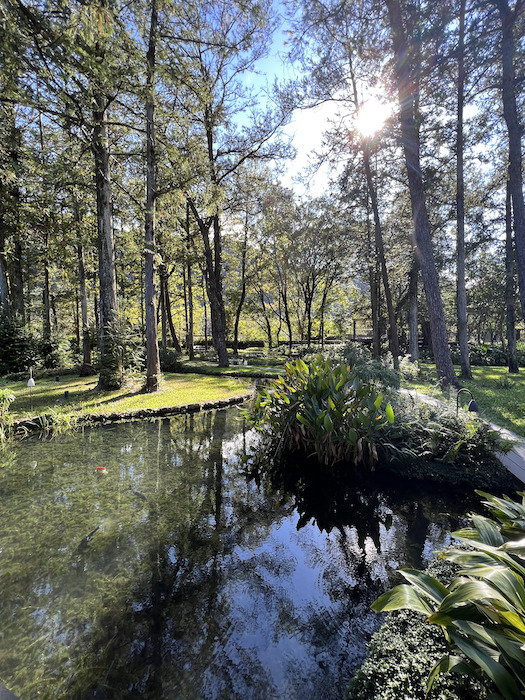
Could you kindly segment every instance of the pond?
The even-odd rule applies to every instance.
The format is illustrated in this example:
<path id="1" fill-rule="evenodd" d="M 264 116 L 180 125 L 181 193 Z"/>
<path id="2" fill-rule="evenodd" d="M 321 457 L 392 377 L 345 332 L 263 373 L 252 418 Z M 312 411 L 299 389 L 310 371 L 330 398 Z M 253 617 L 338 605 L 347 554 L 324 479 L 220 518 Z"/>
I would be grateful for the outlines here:
<path id="1" fill-rule="evenodd" d="M 349 679 L 366 654 L 366 644 L 382 619 L 369 609 L 372 602 L 395 579 L 395 570 L 402 565 L 422 566 L 450 540 L 447 533 L 472 506 L 464 497 L 433 487 L 378 488 L 369 496 L 359 493 L 337 526 L 327 532 L 296 510 L 293 499 L 283 499 L 244 477 L 239 454 L 254 436 L 245 429 L 236 408 L 155 421 L 108 425 L 43 440 L 30 437 L 0 454 L 0 679 L 23 700 L 35 698 L 144 698 L 188 700 L 230 698 L 342 699 Z"/>

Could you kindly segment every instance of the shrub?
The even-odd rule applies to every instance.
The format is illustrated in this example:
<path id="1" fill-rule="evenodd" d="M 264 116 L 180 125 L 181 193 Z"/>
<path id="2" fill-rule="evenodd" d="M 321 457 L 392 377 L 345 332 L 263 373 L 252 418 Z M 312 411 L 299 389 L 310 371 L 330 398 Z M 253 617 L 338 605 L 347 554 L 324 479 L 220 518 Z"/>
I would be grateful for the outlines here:
<path id="1" fill-rule="evenodd" d="M 429 479 L 462 485 L 487 488 L 505 488 L 513 485 L 512 477 L 496 458 L 494 453 L 508 451 L 513 444 L 501 438 L 500 434 L 477 417 L 458 415 L 443 407 L 423 402 L 402 395 L 397 397 L 394 406 L 396 414 L 395 425 L 386 425 L 377 438 L 377 448 L 383 463 L 392 470 L 402 475 L 420 479 Z"/>
<path id="2" fill-rule="evenodd" d="M 31 336 L 18 319 L 13 318 L 6 316 L 0 316 L 0 374 L 4 375 L 13 372 L 21 372 L 26 370 L 30 367 L 35 366 L 40 362 L 40 356 L 36 342 Z"/>
<path id="3" fill-rule="evenodd" d="M 322 465 L 328 466 L 340 461 L 350 462 L 355 466 L 365 464 L 372 465 L 378 459 L 374 440 L 377 429 L 387 422 L 382 415 L 381 406 L 383 397 L 374 390 L 372 386 L 360 380 L 349 366 L 344 364 L 336 365 L 319 355 L 308 365 L 299 358 L 295 364 L 286 363 L 286 375 L 272 382 L 271 389 L 259 393 L 253 409 L 244 413 L 255 426 L 268 434 L 272 443 L 274 456 L 278 458 L 295 451 L 310 455 L 314 454 Z M 385 410 L 388 421 L 394 421 L 393 412 L 389 403 Z"/>
<path id="4" fill-rule="evenodd" d="M 427 683 L 429 674 L 449 648 L 441 628 L 425 623 L 425 616 L 417 612 L 402 609 L 389 614 L 381 628 L 373 637 L 369 645 L 368 656 L 352 678 L 348 688 L 347 700 L 397 700 L 404 697 L 413 700 L 424 700 L 427 696 Z M 487 697 L 488 689 L 477 681 L 451 674 L 444 674 L 436 680 L 428 700 L 448 700 L 452 698 L 468 700 L 480 700 Z M 438 559 L 430 563 L 427 572 L 446 585 L 454 577 L 458 567 L 449 562 Z"/>
<path id="5" fill-rule="evenodd" d="M 181 353 L 173 348 L 160 348 L 159 351 L 161 371 L 166 372 L 179 372 L 182 366 L 181 361 Z"/>
<path id="6" fill-rule="evenodd" d="M 496 520 L 473 514 L 471 518 L 472 526 L 452 534 L 461 542 L 469 545 L 470 550 L 453 548 L 442 553 L 442 557 L 460 567 L 457 575 L 447 586 L 425 572 L 408 569 L 399 571 L 408 582 L 396 587 L 379 597 L 372 607 L 379 612 L 388 610 L 409 609 L 424 613 L 428 622 L 442 627 L 449 649 L 434 666 L 428 680 L 428 687 L 431 688 L 438 674 L 447 671 L 483 678 L 489 677 L 500 694 L 491 696 L 505 699 L 522 698 L 525 693 L 525 563 L 523 557 L 525 550 L 525 494 L 520 492 L 521 504 L 507 497 L 499 498 L 483 492 L 478 492 Z"/>

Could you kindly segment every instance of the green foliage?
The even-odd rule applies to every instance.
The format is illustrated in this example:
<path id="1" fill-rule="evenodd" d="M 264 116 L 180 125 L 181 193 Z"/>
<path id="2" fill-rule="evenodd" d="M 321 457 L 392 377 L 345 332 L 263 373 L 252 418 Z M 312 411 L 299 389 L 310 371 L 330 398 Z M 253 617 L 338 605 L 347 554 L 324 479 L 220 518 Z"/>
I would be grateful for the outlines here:
<path id="1" fill-rule="evenodd" d="M 107 389 L 119 388 L 124 381 L 124 372 L 132 373 L 142 369 L 144 362 L 144 350 L 140 335 L 124 320 L 119 320 L 107 325 L 106 334 L 106 340 L 107 346 L 105 352 L 104 364 L 100 371 L 100 385 Z"/>
<path id="2" fill-rule="evenodd" d="M 400 376 L 391 365 L 391 356 L 378 360 L 374 359 L 366 346 L 356 342 L 351 342 L 345 345 L 335 345 L 315 354 L 311 352 L 301 356 L 307 364 L 315 359 L 316 355 L 321 354 L 325 359 L 329 359 L 334 363 L 343 363 L 352 367 L 354 374 L 365 383 L 373 384 L 377 391 L 382 391 L 387 388 L 399 388 Z"/>
<path id="3" fill-rule="evenodd" d="M 438 626 L 426 624 L 424 616 L 420 613 L 405 609 L 389 613 L 382 627 L 373 637 L 369 645 L 368 655 L 361 667 L 353 676 L 348 689 L 347 700 L 398 700 L 402 698 L 413 700 L 424 700 L 427 696 L 427 683 L 430 672 L 447 651 L 447 644 L 442 631 Z M 464 700 L 480 700 L 487 697 L 487 688 L 470 678 L 449 674 L 443 674 L 437 678 L 428 698 L 432 700 L 449 700 L 453 698 Z M 452 563 L 437 559 L 431 562 L 427 572 L 444 584 L 449 583 L 458 569 Z"/>
<path id="4" fill-rule="evenodd" d="M 8 373 L 26 371 L 30 366 L 35 366 L 39 363 L 40 357 L 37 345 L 33 339 L 18 319 L 3 315 L 0 318 L 0 374 L 4 375 Z"/>
<path id="5" fill-rule="evenodd" d="M 445 408 L 399 396 L 395 402 L 396 420 L 395 425 L 387 425 L 378 437 L 377 449 L 382 459 L 395 473 L 417 479 L 430 479 L 464 486 L 500 489 L 514 486 L 512 477 L 496 458 L 495 453 L 508 451 L 512 445 L 509 441 L 502 439 L 498 431 L 492 430 L 488 424 L 470 414 L 457 414 Z"/>
<path id="6" fill-rule="evenodd" d="M 495 346 L 484 344 L 479 345 L 469 344 L 469 352 L 470 362 L 472 366 L 506 366 L 508 362 L 507 353 L 499 346 Z M 451 351 L 451 356 L 453 363 L 460 364 L 460 357 L 459 348 Z"/>
<path id="7" fill-rule="evenodd" d="M 396 472 L 413 478 L 426 479 L 485 488 L 504 488 L 512 485 L 512 478 L 494 456 L 496 452 L 507 452 L 512 444 L 502 439 L 500 434 L 483 421 L 464 412 L 458 415 L 448 409 L 402 396 L 397 397 L 395 402 L 396 420 L 394 425 L 387 425 L 378 437 L 378 451 L 382 458 Z"/>
<path id="8" fill-rule="evenodd" d="M 469 550 L 455 548 L 445 551 L 441 556 L 459 566 L 458 574 L 446 587 L 430 575 L 416 570 L 400 570 L 407 582 L 382 595 L 373 605 L 375 611 L 409 609 L 425 613 L 428 622 L 438 625 L 443 629 L 450 650 L 435 664 L 427 684 L 430 689 L 438 673 L 449 670 L 482 678 L 488 676 L 498 689 L 499 695 L 494 696 L 508 700 L 522 698 L 525 693 L 525 560 L 525 493 L 520 492 L 521 503 L 506 497 L 500 498 L 479 491 L 495 519 L 472 514 L 471 526 L 453 534 L 461 542 L 470 546 Z"/>
<path id="9" fill-rule="evenodd" d="M 274 455 L 278 457 L 298 451 L 309 456 L 315 454 L 321 464 L 329 466 L 341 461 L 351 463 L 355 466 L 366 464 L 371 467 L 377 459 L 375 441 L 376 431 L 394 418 L 391 406 L 386 406 L 386 419 L 382 414 L 383 397 L 375 391 L 371 385 L 362 381 L 347 364 L 335 364 L 319 355 L 308 365 L 299 358 L 295 364 L 286 363 L 286 375 L 272 382 L 272 388 L 259 393 L 254 408 L 245 414 L 258 428 L 268 434 L 272 443 Z"/>
<path id="10" fill-rule="evenodd" d="M 13 392 L 6 388 L 0 388 L 0 421 L 4 418 L 11 404 L 16 398 Z"/>
<path id="11" fill-rule="evenodd" d="M 164 372 L 180 372 L 182 366 L 181 361 L 181 353 L 173 348 L 160 348 L 159 353 L 161 369 Z"/>

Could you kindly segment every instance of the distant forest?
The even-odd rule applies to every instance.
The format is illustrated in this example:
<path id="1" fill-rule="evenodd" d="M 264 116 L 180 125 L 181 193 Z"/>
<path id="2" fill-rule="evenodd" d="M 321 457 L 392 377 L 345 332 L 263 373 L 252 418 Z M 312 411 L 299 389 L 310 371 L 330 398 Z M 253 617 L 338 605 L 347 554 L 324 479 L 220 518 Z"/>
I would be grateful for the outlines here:
<path id="1" fill-rule="evenodd" d="M 309 344 L 369 331 L 375 357 L 389 349 L 395 367 L 401 354 L 417 360 L 421 338 L 431 347 L 442 384 L 457 384 L 449 344 L 457 341 L 463 377 L 470 376 L 469 341 L 498 343 L 507 354 L 510 371 L 517 371 L 516 336 L 525 303 L 525 212 L 522 171 L 525 0 L 326 0 L 179 2 L 101 0 L 81 2 L 6 0 L 0 9 L 0 372 L 18 371 L 33 365 L 80 364 L 82 373 L 97 371 L 101 389 L 120 385 L 123 363 L 142 363 L 149 391 L 157 389 L 160 376 L 159 347 L 193 355 L 196 344 L 211 344 L 221 367 L 244 340 L 264 340 L 268 349 L 297 342 Z M 332 104 L 332 117 L 317 127 L 325 136 L 311 168 L 323 165 L 329 172 L 323 196 L 308 195 L 309 172 L 301 173 L 301 188 L 283 187 L 280 170 L 293 155 L 289 124 L 297 110 Z M 283 65 L 295 66 L 295 80 L 267 59 L 277 45 Z"/>

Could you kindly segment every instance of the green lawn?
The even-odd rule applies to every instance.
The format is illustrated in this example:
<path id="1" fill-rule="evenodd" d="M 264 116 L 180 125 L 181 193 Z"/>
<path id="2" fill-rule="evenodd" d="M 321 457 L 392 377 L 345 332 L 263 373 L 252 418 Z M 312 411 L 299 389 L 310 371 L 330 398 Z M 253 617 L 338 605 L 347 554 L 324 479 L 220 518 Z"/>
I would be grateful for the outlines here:
<path id="1" fill-rule="evenodd" d="M 235 376 L 240 375 L 245 375 L 249 377 L 270 376 L 276 376 L 283 371 L 284 361 L 280 362 L 263 358 L 248 360 L 249 365 L 231 363 L 229 367 L 225 368 L 218 367 L 216 362 L 201 360 L 183 360 L 181 364 L 184 372 L 195 372 L 199 374 L 212 375 L 231 375 Z"/>
<path id="2" fill-rule="evenodd" d="M 461 380 L 461 385 L 471 391 L 480 409 L 480 416 L 525 437 L 525 369 L 516 375 L 510 375 L 506 367 L 472 367 L 473 380 Z M 443 400 L 450 400 L 455 411 L 456 405 L 455 391 L 450 399 L 448 393 L 444 394 L 438 387 L 435 369 L 432 365 L 425 365 L 420 365 L 426 369 L 431 377 L 428 381 L 403 381 L 404 388 L 435 396 Z M 468 395 L 460 397 L 461 406 L 468 404 Z M 455 369 L 459 377 L 459 366 Z"/>
<path id="3" fill-rule="evenodd" d="M 65 375 L 57 381 L 54 377 L 37 379 L 31 395 L 26 381 L 5 381 L 0 383 L 1 388 L 9 389 L 15 396 L 15 400 L 11 405 L 9 413 L 17 419 L 54 411 L 65 414 L 90 414 L 119 413 L 133 410 L 172 407 L 203 402 L 210 402 L 249 393 L 249 381 L 225 376 L 205 376 L 194 374 L 164 374 L 160 392 L 142 394 L 140 380 L 134 386 L 107 392 L 96 391 L 97 377 L 81 378 L 71 375 Z M 70 395 L 65 396 L 66 390 Z M 30 406 L 32 400 L 32 412 Z"/>

